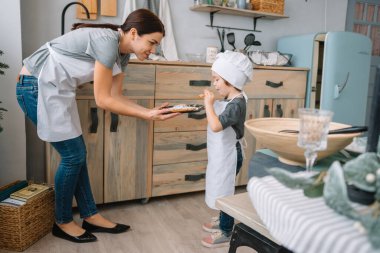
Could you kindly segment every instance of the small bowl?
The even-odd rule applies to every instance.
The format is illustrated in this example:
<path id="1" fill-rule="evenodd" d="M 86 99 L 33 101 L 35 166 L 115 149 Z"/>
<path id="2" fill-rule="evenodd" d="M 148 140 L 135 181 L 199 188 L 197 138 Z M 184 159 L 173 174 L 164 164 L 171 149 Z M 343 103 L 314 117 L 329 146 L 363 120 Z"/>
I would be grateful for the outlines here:
<path id="1" fill-rule="evenodd" d="M 305 150 L 297 146 L 298 134 L 278 132 L 284 130 L 299 130 L 299 118 L 257 118 L 259 119 L 246 120 L 245 125 L 249 132 L 255 137 L 257 142 L 263 147 L 271 150 L 279 155 L 278 159 L 282 162 L 291 165 L 299 165 L 303 166 L 305 163 L 305 159 L 304 154 Z M 317 154 L 317 160 L 324 158 L 335 153 L 344 148 L 351 143 L 354 137 L 361 135 L 361 133 L 348 133 L 346 134 L 332 134 L 328 135 L 327 146 L 326 150 L 318 151 Z M 351 126 L 349 125 L 333 122 L 332 122 L 330 124 L 329 130 L 334 130 Z"/>
<path id="2" fill-rule="evenodd" d="M 205 62 L 205 55 L 200 53 L 187 53 L 186 56 L 188 60 L 188 61 L 193 62 Z"/>

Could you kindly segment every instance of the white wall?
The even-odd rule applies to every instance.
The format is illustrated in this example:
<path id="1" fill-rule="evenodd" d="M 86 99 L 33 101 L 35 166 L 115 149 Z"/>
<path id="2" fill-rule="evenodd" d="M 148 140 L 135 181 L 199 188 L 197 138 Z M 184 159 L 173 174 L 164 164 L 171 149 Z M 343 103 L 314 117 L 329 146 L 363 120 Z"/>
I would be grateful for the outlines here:
<path id="1" fill-rule="evenodd" d="M 256 39 L 262 42 L 262 47 L 257 47 L 257 49 L 266 50 L 275 50 L 276 42 L 278 38 L 286 35 L 310 33 L 325 31 L 333 31 L 344 30 L 347 5 L 347 0 L 295 0 L 285 0 L 285 14 L 290 18 L 277 20 L 258 20 L 257 29 L 263 32 L 255 33 Z M 193 0 L 169 0 L 173 21 L 176 40 L 180 58 L 186 60 L 185 53 L 190 53 L 205 52 L 207 46 L 214 45 L 220 47 L 217 31 L 205 26 L 210 22 L 209 14 L 204 12 L 198 12 L 190 11 L 189 7 L 193 5 Z M 27 56 L 48 40 L 60 35 L 61 19 L 61 12 L 66 4 L 72 0 L 34 0 L 32 1 L 22 1 L 23 21 L 23 57 Z M 253 19 L 248 17 L 215 14 L 214 23 L 216 25 L 253 29 Z M 99 16 L 98 20 L 90 22 L 108 22 L 118 24 L 122 23 L 123 12 L 125 0 L 118 0 L 118 17 L 107 17 Z M 70 6 L 66 13 L 65 32 L 69 31 L 72 23 L 79 22 L 75 17 L 75 10 L 76 6 Z M 244 36 L 250 32 L 230 30 L 236 34 L 236 43 L 238 48 L 244 48 Z M 231 48 L 228 44 L 227 39 L 225 39 L 225 48 Z M 145 0 L 137 0 L 142 2 Z M 231 32 L 226 30 L 226 33 Z"/>
<path id="2" fill-rule="evenodd" d="M 26 164 L 25 141 L 25 131 L 24 116 L 17 102 L 15 92 L 16 78 L 18 73 L 21 68 L 22 57 L 21 52 L 21 30 L 20 7 L 20 0 L 0 0 L 0 32 L 1 36 L 0 43 L 0 49 L 5 53 L 0 57 L 0 61 L 7 64 L 11 67 L 5 70 L 5 76 L 0 76 L 0 100 L 3 101 L 2 106 L 8 110 L 4 115 L 4 120 L 1 121 L 4 131 L 0 133 L 0 185 L 8 183 L 14 180 L 26 178 Z"/>

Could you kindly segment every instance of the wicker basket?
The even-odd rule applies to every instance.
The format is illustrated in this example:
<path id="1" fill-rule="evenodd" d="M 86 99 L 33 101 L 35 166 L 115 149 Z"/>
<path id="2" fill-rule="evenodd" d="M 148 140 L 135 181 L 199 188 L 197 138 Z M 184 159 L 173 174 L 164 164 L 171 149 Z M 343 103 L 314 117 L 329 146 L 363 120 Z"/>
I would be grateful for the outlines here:
<path id="1" fill-rule="evenodd" d="M 29 201 L 20 207 L 0 205 L 0 249 L 3 249 L 17 251 L 23 251 L 51 231 L 52 226 L 54 222 L 54 189 L 50 189 L 42 193 Z"/>
<path id="2" fill-rule="evenodd" d="M 284 0 L 251 0 L 253 10 L 263 12 L 280 14 L 283 15 L 284 13 Z"/>

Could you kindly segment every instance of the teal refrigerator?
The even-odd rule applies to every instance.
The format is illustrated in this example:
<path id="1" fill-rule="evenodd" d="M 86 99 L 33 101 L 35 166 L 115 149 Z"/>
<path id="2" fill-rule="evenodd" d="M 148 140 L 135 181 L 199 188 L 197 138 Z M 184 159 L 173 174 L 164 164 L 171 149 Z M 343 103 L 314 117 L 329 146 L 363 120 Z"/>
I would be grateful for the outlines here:
<path id="1" fill-rule="evenodd" d="M 305 67 L 310 69 L 308 74 L 305 107 L 319 108 L 334 111 L 333 121 L 353 125 L 365 125 L 367 107 L 367 103 L 369 80 L 371 56 L 371 42 L 369 38 L 361 34 L 349 32 L 328 32 L 326 33 L 319 33 L 284 37 L 279 39 L 277 45 L 277 49 L 279 52 L 292 54 L 291 64 L 295 67 Z"/>

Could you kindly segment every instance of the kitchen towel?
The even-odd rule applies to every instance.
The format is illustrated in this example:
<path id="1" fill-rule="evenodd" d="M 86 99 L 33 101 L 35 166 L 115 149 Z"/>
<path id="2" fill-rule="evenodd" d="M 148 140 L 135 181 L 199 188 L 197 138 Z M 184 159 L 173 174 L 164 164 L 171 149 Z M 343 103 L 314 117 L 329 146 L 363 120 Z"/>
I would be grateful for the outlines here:
<path id="1" fill-rule="evenodd" d="M 120 23 L 121 24 L 123 24 L 128 16 L 131 12 L 137 9 L 137 0 L 126 0 L 125 3 L 122 19 Z"/>
<path id="2" fill-rule="evenodd" d="M 165 36 L 162 40 L 160 45 L 161 49 L 162 53 L 166 60 L 171 61 L 178 61 L 178 54 L 175 40 L 170 8 L 168 0 L 160 0 L 159 2 L 158 15 L 165 27 Z M 124 23 L 128 15 L 133 11 L 139 8 L 151 7 L 151 11 L 157 14 L 156 3 L 150 0 L 146 1 L 145 0 L 142 6 L 141 3 L 136 0 L 126 0 L 123 13 L 123 18 L 121 23 Z M 150 58 L 155 59 L 160 59 L 163 57 L 155 56 L 157 57 L 151 55 Z M 133 55 L 131 59 L 135 58 Z"/>
<path id="3" fill-rule="evenodd" d="M 173 28 L 169 2 L 168 0 L 160 0 L 159 11 L 159 17 L 165 26 L 165 30 L 166 34 L 162 41 L 161 42 L 161 49 L 165 58 L 169 61 L 178 61 L 178 56 L 176 44 L 174 36 L 174 30 Z"/>

